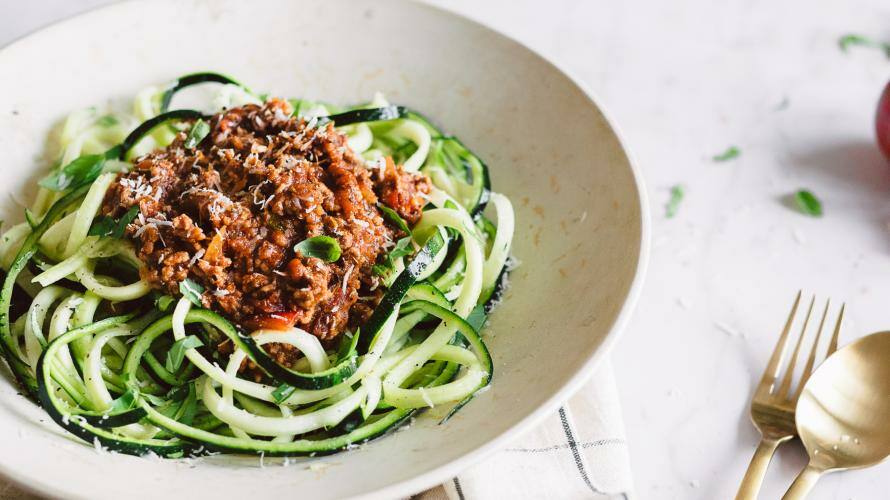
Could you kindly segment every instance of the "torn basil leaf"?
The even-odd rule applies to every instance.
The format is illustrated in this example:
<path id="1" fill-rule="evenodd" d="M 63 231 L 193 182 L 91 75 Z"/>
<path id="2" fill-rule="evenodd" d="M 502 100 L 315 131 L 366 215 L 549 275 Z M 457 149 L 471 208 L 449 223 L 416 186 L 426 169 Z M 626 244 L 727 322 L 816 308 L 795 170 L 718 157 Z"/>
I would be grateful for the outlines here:
<path id="1" fill-rule="evenodd" d="M 185 352 L 189 349 L 200 347 L 204 345 L 200 338 L 194 335 L 190 335 L 174 342 L 167 354 L 165 362 L 165 368 L 172 373 L 175 373 L 181 366 L 185 356 Z"/>
<path id="2" fill-rule="evenodd" d="M 129 209 L 121 218 L 116 220 L 109 216 L 101 216 L 95 220 L 89 230 L 88 234 L 93 236 L 108 237 L 118 239 L 122 238 L 126 231 L 126 227 L 136 218 L 139 212 L 139 207 L 134 206 Z"/>
<path id="3" fill-rule="evenodd" d="M 341 257 L 341 249 L 337 240 L 328 236 L 316 236 L 311 238 L 306 239 L 294 246 L 294 251 L 305 257 L 314 257 L 329 262 L 335 262 Z"/>
<path id="4" fill-rule="evenodd" d="M 199 284 L 188 278 L 179 283 L 179 289 L 183 296 L 195 305 L 195 306 L 202 307 L 201 297 L 204 292 L 204 288 Z"/>
<path id="5" fill-rule="evenodd" d="M 202 119 L 199 118 L 191 127 L 187 135 L 184 145 L 185 149 L 193 149 L 210 133 L 210 125 Z"/>

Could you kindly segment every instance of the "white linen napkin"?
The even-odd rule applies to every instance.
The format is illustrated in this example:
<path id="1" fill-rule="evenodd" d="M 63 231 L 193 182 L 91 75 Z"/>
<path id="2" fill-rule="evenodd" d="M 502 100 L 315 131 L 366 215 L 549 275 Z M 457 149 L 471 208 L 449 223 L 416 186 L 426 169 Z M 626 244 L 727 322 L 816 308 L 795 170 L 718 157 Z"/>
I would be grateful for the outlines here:
<path id="1" fill-rule="evenodd" d="M 631 498 L 633 489 L 632 479 L 622 417 L 611 363 L 606 359 L 589 382 L 555 414 L 549 417 L 537 428 L 518 438 L 516 442 L 445 484 L 415 496 L 413 500 L 443 500 L 536 499 Z"/>

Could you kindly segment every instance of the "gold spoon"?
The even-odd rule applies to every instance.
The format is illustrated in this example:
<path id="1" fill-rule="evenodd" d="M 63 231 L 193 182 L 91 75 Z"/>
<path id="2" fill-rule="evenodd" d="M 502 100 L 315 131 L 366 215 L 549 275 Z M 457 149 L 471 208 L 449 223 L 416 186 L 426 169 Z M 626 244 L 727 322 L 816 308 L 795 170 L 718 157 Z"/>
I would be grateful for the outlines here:
<path id="1" fill-rule="evenodd" d="M 838 351 L 824 362 L 806 383 L 797 405 L 796 414 L 798 433 L 810 457 L 809 463 L 796 479 L 784 496 L 783 500 L 799 500 L 804 498 L 823 473 L 865 467 L 879 463 L 890 455 L 890 352 L 890 332 L 880 332 L 861 338 Z"/>

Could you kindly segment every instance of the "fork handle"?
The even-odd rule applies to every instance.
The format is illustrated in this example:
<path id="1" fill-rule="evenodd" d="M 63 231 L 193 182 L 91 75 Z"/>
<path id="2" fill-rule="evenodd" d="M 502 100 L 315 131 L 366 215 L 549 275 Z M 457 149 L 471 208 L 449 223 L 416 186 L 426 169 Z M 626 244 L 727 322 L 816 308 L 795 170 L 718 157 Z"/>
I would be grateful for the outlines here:
<path id="1" fill-rule="evenodd" d="M 810 463 L 797 477 L 789 489 L 783 497 L 783 500 L 804 500 L 808 494 L 824 472 L 824 470 L 817 468 Z"/>
<path id="2" fill-rule="evenodd" d="M 771 438 L 762 438 L 752 458 L 735 499 L 738 500 L 756 500 L 771 459 L 777 448 L 782 441 Z"/>

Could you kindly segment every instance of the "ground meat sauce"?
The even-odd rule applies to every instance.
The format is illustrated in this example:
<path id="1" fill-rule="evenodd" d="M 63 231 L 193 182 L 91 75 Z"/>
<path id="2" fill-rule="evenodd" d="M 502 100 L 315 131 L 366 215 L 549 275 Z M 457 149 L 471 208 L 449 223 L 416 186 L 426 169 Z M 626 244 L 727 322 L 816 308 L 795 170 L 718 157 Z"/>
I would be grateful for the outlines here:
<path id="1" fill-rule="evenodd" d="M 329 343 L 342 332 L 365 321 L 383 293 L 371 268 L 400 235 L 398 229 L 384 223 L 377 202 L 387 204 L 411 224 L 418 220 L 431 184 L 423 174 L 408 173 L 388 160 L 370 168 L 347 145 L 347 138 L 328 125 L 316 128 L 315 123 L 291 117 L 291 107 L 286 101 L 273 99 L 261 106 L 249 105 L 224 111 L 208 120 L 212 131 L 195 149 L 185 149 L 186 132 L 181 132 L 169 146 L 138 158 L 131 172 L 122 174 L 107 192 L 101 213 L 117 218 L 134 206 L 140 207 L 137 219 L 127 227 L 127 236 L 135 242 L 138 256 L 145 264 L 141 274 L 155 290 L 179 296 L 179 284 L 188 277 L 204 287 L 202 302 L 248 330 L 265 325 L 293 323 Z M 343 254 L 335 263 L 296 254 L 292 247 L 306 238 L 325 234 L 338 240 Z M 292 352 L 284 346 L 272 344 L 268 350 L 280 363 L 292 362 Z"/>

